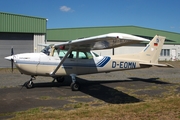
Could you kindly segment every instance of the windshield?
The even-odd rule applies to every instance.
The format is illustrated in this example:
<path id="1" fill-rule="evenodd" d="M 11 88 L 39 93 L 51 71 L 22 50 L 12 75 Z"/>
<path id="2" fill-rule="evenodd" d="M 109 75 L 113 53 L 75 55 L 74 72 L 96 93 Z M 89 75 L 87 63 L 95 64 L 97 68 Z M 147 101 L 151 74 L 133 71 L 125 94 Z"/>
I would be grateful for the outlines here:
<path id="1" fill-rule="evenodd" d="M 50 47 L 49 46 L 45 46 L 47 47 L 43 47 L 45 48 L 40 51 L 42 52 L 49 56 L 50 54 Z"/>

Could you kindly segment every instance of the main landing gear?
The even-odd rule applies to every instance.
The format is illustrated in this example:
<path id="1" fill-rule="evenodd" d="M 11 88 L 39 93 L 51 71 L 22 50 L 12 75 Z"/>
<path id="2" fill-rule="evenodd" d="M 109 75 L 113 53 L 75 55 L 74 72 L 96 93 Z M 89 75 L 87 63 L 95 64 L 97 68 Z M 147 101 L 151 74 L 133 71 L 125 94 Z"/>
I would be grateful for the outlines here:
<path id="1" fill-rule="evenodd" d="M 29 81 L 25 82 L 23 86 L 24 86 L 28 89 L 30 89 L 34 87 L 34 85 L 33 80 L 37 79 L 33 76 L 31 76 L 31 79 Z"/>
<path id="2" fill-rule="evenodd" d="M 80 89 L 80 85 L 76 80 L 76 75 L 74 74 L 70 74 L 71 78 L 72 78 L 72 82 L 70 86 L 72 91 L 78 91 Z"/>
<path id="3" fill-rule="evenodd" d="M 72 81 L 71 85 L 70 86 L 72 91 L 78 91 L 80 89 L 80 85 L 76 80 L 76 74 L 70 74 Z M 62 83 L 64 80 L 65 79 L 64 76 L 60 76 L 62 77 L 58 77 L 54 78 L 53 83 L 55 80 L 59 83 Z"/>
<path id="4" fill-rule="evenodd" d="M 76 91 L 80 90 L 80 85 L 76 80 L 76 74 L 70 74 L 72 81 L 71 85 L 70 86 L 72 91 Z M 30 89 L 34 87 L 33 79 L 34 81 L 36 79 L 35 76 L 31 76 L 31 79 L 29 81 L 25 82 L 23 86 L 24 86 L 28 89 Z M 54 80 L 55 82 L 55 80 L 60 83 L 64 81 L 64 77 L 57 77 L 59 78 L 54 78 L 53 82 Z"/>

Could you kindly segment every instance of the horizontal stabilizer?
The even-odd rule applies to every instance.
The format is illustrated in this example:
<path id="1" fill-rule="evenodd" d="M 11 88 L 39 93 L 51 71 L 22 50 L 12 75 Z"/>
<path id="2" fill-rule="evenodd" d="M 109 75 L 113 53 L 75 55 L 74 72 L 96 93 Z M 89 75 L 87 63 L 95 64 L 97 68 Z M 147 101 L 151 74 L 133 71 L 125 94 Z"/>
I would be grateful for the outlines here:
<path id="1" fill-rule="evenodd" d="M 173 68 L 175 67 L 169 64 L 162 64 L 150 63 L 141 63 L 141 62 L 138 64 L 146 66 L 150 66 L 163 67 Z"/>

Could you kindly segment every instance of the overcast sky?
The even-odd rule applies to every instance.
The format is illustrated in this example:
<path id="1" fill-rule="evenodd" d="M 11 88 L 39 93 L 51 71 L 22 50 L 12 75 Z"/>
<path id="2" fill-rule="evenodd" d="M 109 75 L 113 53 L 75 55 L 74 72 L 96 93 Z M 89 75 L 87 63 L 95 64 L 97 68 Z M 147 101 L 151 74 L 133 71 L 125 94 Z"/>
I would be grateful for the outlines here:
<path id="1" fill-rule="evenodd" d="M 40 17 L 48 19 L 47 26 L 49 28 L 64 28 L 85 27 L 90 27 L 113 26 L 126 26 L 130 25 L 143 27 L 156 29 L 174 32 L 180 33 L 180 0 L 0 0 L 0 12 L 4 12 L 34 16 Z"/>

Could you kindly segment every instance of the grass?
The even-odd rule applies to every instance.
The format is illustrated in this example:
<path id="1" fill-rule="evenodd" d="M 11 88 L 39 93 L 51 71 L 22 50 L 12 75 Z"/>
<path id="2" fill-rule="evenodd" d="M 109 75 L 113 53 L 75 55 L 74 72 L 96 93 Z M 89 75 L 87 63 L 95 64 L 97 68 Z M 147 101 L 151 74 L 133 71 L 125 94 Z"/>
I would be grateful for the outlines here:
<path id="1" fill-rule="evenodd" d="M 44 100 L 48 100 L 52 98 L 49 96 L 40 96 L 39 99 Z"/>
<path id="2" fill-rule="evenodd" d="M 13 72 L 12 71 L 12 69 L 10 68 L 0 68 L 0 73 L 3 74 L 1 73 L 19 73 L 18 69 L 17 68 L 13 68 Z"/>
<path id="3" fill-rule="evenodd" d="M 81 108 L 89 106 L 90 105 L 82 102 L 78 102 L 80 103 L 71 103 L 64 106 L 64 108 L 68 108 L 72 109 L 76 108 L 74 109 L 78 108 Z"/>
<path id="4" fill-rule="evenodd" d="M 170 119 L 180 119 L 180 96 L 171 96 L 173 97 L 166 98 L 150 101 L 137 103 L 123 104 L 115 104 L 117 105 L 107 104 L 102 106 L 96 107 L 98 106 L 89 106 L 86 102 L 86 104 L 82 103 L 78 103 L 73 105 L 74 109 L 72 110 L 67 111 L 54 109 L 40 108 L 36 108 L 28 110 L 29 111 L 19 112 L 15 113 L 15 117 L 11 119 L 14 120 L 24 120 L 41 119 L 39 120 L 48 119 L 52 120 L 57 119 L 67 120 L 76 119 L 80 120 L 84 119 L 86 120 L 93 119 L 97 119 L 99 120 L 104 119 L 111 120 L 118 119 L 122 120 L 133 119 L 143 120 L 146 119 L 150 120 L 159 119 L 169 120 Z"/>

